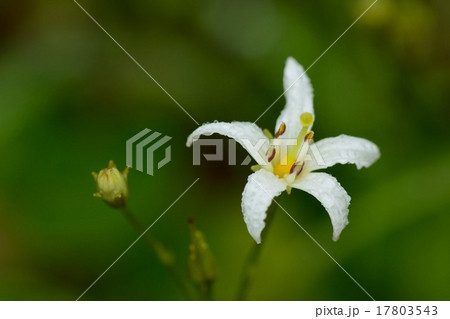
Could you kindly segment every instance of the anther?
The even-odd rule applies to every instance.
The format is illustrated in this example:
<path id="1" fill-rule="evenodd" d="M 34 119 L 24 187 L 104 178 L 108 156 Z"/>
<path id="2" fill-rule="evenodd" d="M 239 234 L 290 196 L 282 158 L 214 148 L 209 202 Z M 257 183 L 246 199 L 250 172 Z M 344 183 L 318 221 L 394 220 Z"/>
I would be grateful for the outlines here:
<path id="1" fill-rule="evenodd" d="M 290 170 L 290 174 L 295 174 L 295 176 L 298 176 L 302 171 L 304 166 L 304 162 L 300 163 L 301 162 L 297 162 L 293 164 Z"/>
<path id="2" fill-rule="evenodd" d="M 273 145 L 271 146 L 270 146 L 266 153 L 267 158 L 269 163 L 273 160 L 276 154 L 276 149 Z"/>
<path id="3" fill-rule="evenodd" d="M 305 136 L 304 140 L 306 143 L 307 141 L 310 146 L 313 142 L 314 133 L 313 131 L 309 131 Z"/>
<path id="4" fill-rule="evenodd" d="M 280 127 L 279 127 L 277 132 L 275 134 L 275 138 L 277 138 L 283 134 L 284 134 L 284 133 L 286 130 L 286 125 L 283 121 L 280 125 Z"/>

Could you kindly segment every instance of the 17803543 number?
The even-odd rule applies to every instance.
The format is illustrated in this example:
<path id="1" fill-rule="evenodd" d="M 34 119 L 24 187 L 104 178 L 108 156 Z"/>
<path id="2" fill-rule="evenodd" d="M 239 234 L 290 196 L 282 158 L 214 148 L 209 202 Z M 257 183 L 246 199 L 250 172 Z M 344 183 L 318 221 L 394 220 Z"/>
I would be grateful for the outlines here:
<path id="1" fill-rule="evenodd" d="M 381 316 L 386 315 L 417 316 L 424 315 L 437 316 L 438 312 L 437 306 L 377 306 L 377 315 Z"/>

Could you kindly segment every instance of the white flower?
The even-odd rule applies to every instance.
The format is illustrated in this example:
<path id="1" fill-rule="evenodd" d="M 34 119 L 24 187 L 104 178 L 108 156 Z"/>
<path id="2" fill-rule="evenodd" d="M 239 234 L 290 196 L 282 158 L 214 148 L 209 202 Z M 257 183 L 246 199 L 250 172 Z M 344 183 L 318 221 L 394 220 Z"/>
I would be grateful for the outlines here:
<path id="1" fill-rule="evenodd" d="M 378 159 L 380 155 L 378 147 L 366 139 L 343 135 L 336 137 L 323 139 L 313 144 L 313 133 L 310 129 L 314 121 L 313 98 L 313 91 L 310 81 L 301 65 L 293 58 L 288 58 L 284 71 L 284 77 L 283 81 L 287 103 L 276 123 L 276 133 L 274 137 L 253 123 L 247 122 L 235 122 L 227 123 L 221 122 L 207 123 L 199 127 L 188 137 L 187 146 L 191 146 L 194 141 L 202 135 L 210 135 L 217 133 L 234 139 L 244 147 L 259 165 L 253 166 L 254 173 L 250 175 L 242 195 L 242 208 L 245 222 L 250 234 L 257 243 L 261 243 L 261 233 L 265 226 L 266 212 L 275 197 L 279 195 L 285 190 L 289 193 L 294 188 L 308 192 L 319 200 L 329 214 L 333 228 L 333 240 L 338 240 L 340 234 L 348 223 L 348 207 L 351 199 L 344 189 L 334 177 L 328 174 L 314 171 L 338 164 L 353 163 L 359 168 L 368 167 Z"/>

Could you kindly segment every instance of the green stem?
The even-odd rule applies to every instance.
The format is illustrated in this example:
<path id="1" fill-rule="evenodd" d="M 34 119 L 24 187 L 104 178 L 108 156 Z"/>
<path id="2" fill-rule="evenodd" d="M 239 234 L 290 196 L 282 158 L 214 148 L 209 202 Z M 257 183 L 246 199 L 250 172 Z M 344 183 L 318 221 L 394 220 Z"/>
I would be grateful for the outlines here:
<path id="1" fill-rule="evenodd" d="M 175 260 L 173 254 L 165 248 L 162 244 L 149 234 L 147 233 L 145 228 L 142 225 L 136 218 L 129 208 L 126 206 L 121 209 L 126 219 L 140 235 L 145 232 L 144 236 L 148 245 L 153 251 L 161 263 L 168 271 L 172 276 L 174 280 L 181 290 L 183 294 L 187 299 L 192 300 L 198 299 L 194 295 L 193 289 L 186 283 L 182 275 L 178 271 L 175 266 Z"/>
<path id="2" fill-rule="evenodd" d="M 237 296 L 237 300 L 245 300 L 247 296 L 250 287 L 253 282 L 255 270 L 260 257 L 263 245 L 254 243 L 248 255 L 243 268 Z M 267 238 L 267 233 L 272 223 L 274 218 L 277 206 L 273 201 L 272 204 L 267 211 L 267 216 L 265 222 L 265 228 L 263 233 Z"/>
<path id="3" fill-rule="evenodd" d="M 212 283 L 208 283 L 206 289 L 204 296 L 204 300 L 208 301 L 212 301 L 214 300 L 213 296 L 212 285 L 213 287 Z"/>

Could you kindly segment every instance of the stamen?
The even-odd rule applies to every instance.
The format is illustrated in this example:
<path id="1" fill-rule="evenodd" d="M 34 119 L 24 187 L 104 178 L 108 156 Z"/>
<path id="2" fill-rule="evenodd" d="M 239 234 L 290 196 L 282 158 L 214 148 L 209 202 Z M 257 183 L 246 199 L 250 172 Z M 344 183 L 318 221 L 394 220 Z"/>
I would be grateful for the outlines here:
<path id="1" fill-rule="evenodd" d="M 306 135 L 304 139 L 305 142 L 309 142 L 308 143 L 310 146 L 313 142 L 314 133 L 313 131 L 309 131 Z"/>
<path id="2" fill-rule="evenodd" d="M 264 129 L 263 132 L 264 135 L 270 140 L 272 140 L 274 138 L 270 131 L 268 129 Z"/>
<path id="3" fill-rule="evenodd" d="M 304 162 L 300 163 L 301 162 L 297 162 L 293 164 L 290 170 L 290 174 L 295 174 L 295 176 L 298 176 L 302 171 L 304 166 Z"/>
<path id="4" fill-rule="evenodd" d="M 297 138 L 297 144 L 293 147 L 291 148 L 289 152 L 289 156 L 294 158 L 298 158 L 299 153 L 303 143 L 304 142 L 307 135 L 310 131 L 309 130 L 310 127 L 313 123 L 313 116 L 310 112 L 306 112 L 301 114 L 300 118 L 300 122 L 302 126 L 302 128 Z M 308 141 L 309 143 L 309 138 Z"/>
<path id="5" fill-rule="evenodd" d="M 269 163 L 273 160 L 276 154 L 276 149 L 272 144 L 267 151 L 266 154 L 267 158 Z"/>
<path id="6" fill-rule="evenodd" d="M 283 121 L 280 125 L 279 129 L 278 130 L 275 134 L 275 138 L 277 138 L 281 136 L 286 130 L 286 125 Z"/>
<path id="7" fill-rule="evenodd" d="M 304 166 L 304 162 L 303 160 L 309 147 L 312 143 L 314 133 L 308 130 L 313 123 L 313 114 L 306 112 L 301 114 L 300 119 L 300 123 L 302 127 L 297 137 L 296 145 L 290 147 L 287 155 L 280 154 L 274 150 L 273 144 L 267 151 L 266 156 L 273 166 L 273 173 L 281 178 L 286 178 L 289 184 L 290 179 L 292 183 L 298 175 L 302 172 Z M 286 131 L 286 124 L 282 122 L 275 136 L 276 139 Z M 280 163 L 280 157 L 283 156 L 283 157 Z"/>
<path id="8" fill-rule="evenodd" d="M 254 173 L 255 172 L 261 169 L 262 168 L 261 165 L 253 165 L 252 167 L 251 165 L 251 169 Z"/>

